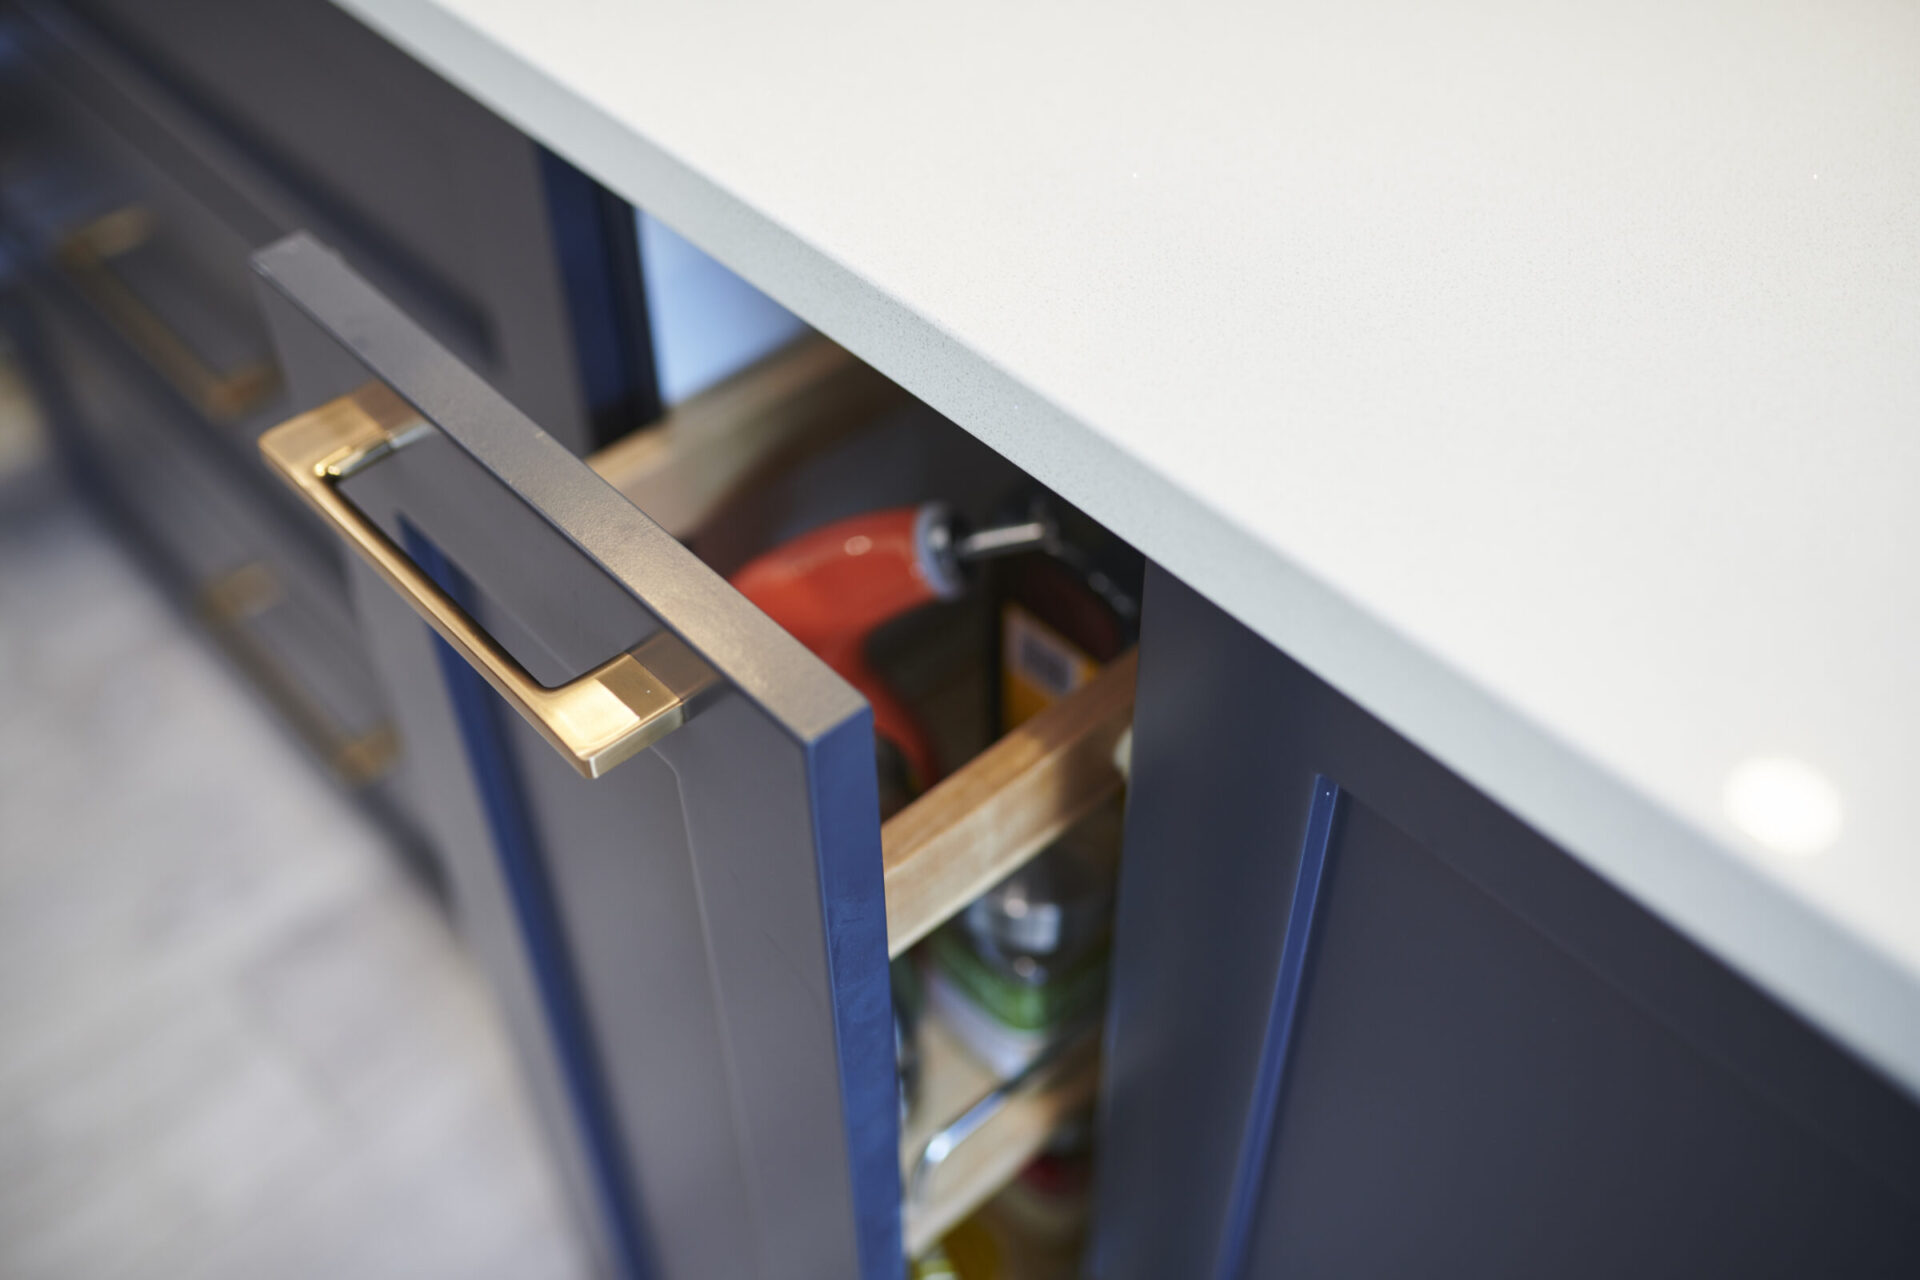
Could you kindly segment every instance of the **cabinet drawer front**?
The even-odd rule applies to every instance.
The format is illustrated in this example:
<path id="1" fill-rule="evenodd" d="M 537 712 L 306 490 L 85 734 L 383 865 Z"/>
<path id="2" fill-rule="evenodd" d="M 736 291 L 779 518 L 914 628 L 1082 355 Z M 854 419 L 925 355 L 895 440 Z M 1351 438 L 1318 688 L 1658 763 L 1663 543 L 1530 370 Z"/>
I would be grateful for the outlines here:
<path id="1" fill-rule="evenodd" d="M 0 79 L 27 85 L 45 110 L 0 144 L 8 152 L 57 128 L 56 159 L 84 150 L 89 189 L 46 230 L 49 242 L 137 199 L 156 231 L 150 246 L 109 264 L 107 307 L 132 321 L 129 339 L 156 353 L 187 394 L 250 439 L 275 414 L 264 369 L 250 358 L 267 349 L 249 295 L 247 255 L 299 227 L 325 236 L 421 322 L 571 447 L 583 452 L 657 415 L 644 326 L 606 341 L 590 357 L 569 335 L 621 305 L 635 237 L 630 210 L 328 0 L 202 0 L 164 5 L 35 1 L 8 15 L 8 31 L 26 52 Z M 155 318 L 174 329 L 196 362 L 180 362 L 177 343 L 151 344 Z M 117 202 L 101 200 L 100 161 L 116 184 Z M 205 297 L 183 308 L 182 285 Z M 147 315 L 127 311 L 128 294 Z"/>
<path id="2" fill-rule="evenodd" d="M 604 1258 L 617 1272 L 658 1275 L 885 1276 L 900 1266 L 898 1128 L 871 712 L 850 687 L 317 243 L 298 235 L 256 257 L 261 296 L 297 408 L 367 402 L 407 421 L 320 494 L 380 573 L 356 569 L 355 601 L 395 705 L 433 837 L 441 847 L 463 918 L 510 1016 L 536 1097 Z M 619 685 L 623 655 L 690 694 L 671 731 L 591 779 L 554 744 L 550 690 Z M 438 610 L 434 641 L 390 588 L 397 583 Z M 317 420 L 312 415 L 266 436 L 271 451 Z M 655 660 L 663 651 L 701 678 L 682 683 Z"/>
<path id="3" fill-rule="evenodd" d="M 122 349 L 151 369 L 169 393 L 218 428 L 258 425 L 276 410 L 277 373 L 272 366 L 268 338 L 249 297 L 246 255 L 263 240 L 260 215 L 233 198 L 211 200 L 182 144 L 127 95 L 60 28 L 17 16 L 14 33 L 30 55 L 0 82 L 5 110 L 17 125 L 4 144 L 8 176 L 0 185 L 0 206 L 24 253 L 86 302 Z"/>
<path id="4" fill-rule="evenodd" d="M 185 419 L 186 411 L 157 401 L 140 379 L 143 370 L 89 329 L 85 312 L 41 297 L 38 350 L 49 360 L 68 452 L 81 459 L 86 480 L 133 532 L 161 577 L 276 707 L 318 758 L 351 786 L 372 781 L 391 759 L 391 741 L 375 682 L 354 631 L 339 565 L 288 528 L 281 505 L 241 481 L 250 477 Z"/>
<path id="5" fill-rule="evenodd" d="M 168 397 L 155 371 L 120 342 L 91 306 L 56 279 L 40 279 L 26 291 L 43 342 L 37 346 L 58 432 L 98 475 L 115 505 L 137 514 L 148 544 L 194 587 L 254 559 L 270 564 L 276 576 L 326 619 L 330 639 L 350 647 L 352 641 L 339 552 L 295 501 L 289 501 L 254 461 L 209 432 L 191 411 Z"/>
<path id="6" fill-rule="evenodd" d="M 229 213 L 257 248 L 299 227 L 321 233 L 413 316 L 570 447 L 583 452 L 658 413 L 650 378 L 622 367 L 616 378 L 633 386 L 583 388 L 569 327 L 578 320 L 569 275 L 577 269 L 608 290 L 605 253 L 594 232 L 569 221 L 593 216 L 579 176 L 330 0 L 179 0 L 164 6 L 109 0 L 72 0 L 59 11 L 36 5 L 35 16 L 92 75 L 96 97 L 115 100 L 129 133 L 167 133 L 178 141 L 164 163 L 254 214 Z M 612 405 L 602 395 L 636 397 L 632 405 Z"/>

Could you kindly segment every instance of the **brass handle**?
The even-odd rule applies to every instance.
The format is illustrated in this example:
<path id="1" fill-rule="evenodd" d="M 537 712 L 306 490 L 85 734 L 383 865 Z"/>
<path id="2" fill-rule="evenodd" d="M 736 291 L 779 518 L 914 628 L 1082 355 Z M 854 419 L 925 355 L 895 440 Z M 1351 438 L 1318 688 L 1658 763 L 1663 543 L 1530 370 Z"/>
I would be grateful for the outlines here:
<path id="1" fill-rule="evenodd" d="M 261 405 L 279 386 L 278 370 L 267 360 L 252 360 L 224 373 L 211 369 L 195 350 L 139 297 L 112 268 L 112 260 L 144 244 L 152 234 L 152 217 L 142 206 L 132 205 L 102 216 L 66 235 L 56 250 L 55 258 L 76 286 L 135 350 L 181 395 L 212 421 L 223 423 L 239 419 Z"/>
<path id="2" fill-rule="evenodd" d="M 596 669 L 556 689 L 542 686 L 393 542 L 339 493 L 335 484 L 433 429 L 386 387 L 373 384 L 265 431 L 258 442 L 266 460 L 382 577 L 536 729 L 586 778 L 597 778 L 682 725 L 689 701 L 712 680 L 711 672 L 675 638 L 663 631 L 632 652 L 623 652 Z"/>
<path id="3" fill-rule="evenodd" d="M 397 737 L 391 725 L 383 721 L 356 735 L 342 729 L 297 678 L 280 663 L 268 646 L 248 632 L 246 623 L 280 604 L 284 597 L 280 581 L 264 563 L 251 562 L 218 577 L 201 589 L 196 605 L 200 617 L 226 652 L 271 700 L 297 732 L 348 787 L 359 787 L 378 779 L 397 756 Z"/>

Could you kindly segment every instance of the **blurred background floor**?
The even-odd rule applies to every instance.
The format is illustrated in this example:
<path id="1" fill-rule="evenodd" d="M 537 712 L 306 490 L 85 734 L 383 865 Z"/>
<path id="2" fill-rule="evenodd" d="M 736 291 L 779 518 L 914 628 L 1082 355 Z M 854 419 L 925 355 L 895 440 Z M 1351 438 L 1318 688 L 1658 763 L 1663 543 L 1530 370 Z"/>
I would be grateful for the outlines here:
<path id="1" fill-rule="evenodd" d="M 400 869 L 378 831 L 327 785 L 138 573 L 118 544 L 41 470 L 0 480 L 0 1274 L 9 1277 L 571 1277 L 583 1271 L 490 1007 L 441 913 Z M 0 386 L 0 461 L 21 454 L 19 422 Z"/>

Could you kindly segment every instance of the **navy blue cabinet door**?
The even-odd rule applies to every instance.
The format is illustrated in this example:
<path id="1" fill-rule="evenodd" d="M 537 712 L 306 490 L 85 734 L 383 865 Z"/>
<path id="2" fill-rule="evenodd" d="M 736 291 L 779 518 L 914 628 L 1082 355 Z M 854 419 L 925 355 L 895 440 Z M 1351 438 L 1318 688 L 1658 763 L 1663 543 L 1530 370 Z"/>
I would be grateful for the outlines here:
<path id="1" fill-rule="evenodd" d="M 1332 690 L 1163 572 L 1149 578 L 1127 840 L 1120 894 L 1095 1273 L 1107 1280 L 1135 1277 L 1920 1275 L 1920 1120 L 1912 1101 Z"/>
<path id="2" fill-rule="evenodd" d="M 403 734 L 409 792 L 447 866 L 457 909 L 506 1011 L 561 1164 L 602 1263 L 618 1276 L 893 1278 L 901 1269 L 897 1113 L 871 712 L 849 686 L 313 240 L 296 236 L 256 257 L 261 297 L 297 406 L 316 406 L 372 388 L 406 417 L 335 486 L 352 512 L 342 530 L 370 520 L 388 547 L 447 594 L 533 681 L 553 689 L 628 653 L 666 652 L 706 673 L 683 725 L 598 777 L 587 778 L 363 563 L 354 565 L 354 601 Z"/>

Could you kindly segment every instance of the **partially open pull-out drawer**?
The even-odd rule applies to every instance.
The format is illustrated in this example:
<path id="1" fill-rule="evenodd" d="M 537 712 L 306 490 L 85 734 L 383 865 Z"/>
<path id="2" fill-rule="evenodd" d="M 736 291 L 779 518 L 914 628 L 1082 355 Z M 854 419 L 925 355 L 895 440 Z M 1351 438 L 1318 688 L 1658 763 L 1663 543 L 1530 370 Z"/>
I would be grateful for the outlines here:
<path id="1" fill-rule="evenodd" d="M 354 598 L 409 754 L 413 796 L 447 865 L 458 908 L 513 1025 L 534 1091 L 599 1253 L 616 1273 L 673 1276 L 898 1277 L 905 1248 L 932 1240 L 1040 1148 L 1055 1121 L 1093 1093 L 1090 1033 L 1004 1082 L 933 1036 L 923 1096 L 902 1139 L 888 961 L 1119 789 L 1111 751 L 1131 712 L 1132 662 L 1126 659 L 956 772 L 881 827 L 871 713 L 859 694 L 605 479 L 687 525 L 736 470 L 766 456 L 790 409 L 775 395 L 745 396 L 738 416 L 583 463 L 541 432 L 317 242 L 297 236 L 257 257 L 263 300 L 300 415 L 261 438 L 267 459 L 358 553 Z M 800 350 L 793 385 L 821 395 L 834 357 Z M 863 370 L 838 385 L 854 402 L 873 388 Z"/>
<path id="2" fill-rule="evenodd" d="M 1130 652 L 1066 699 L 1019 726 L 885 823 L 882 833 L 890 952 L 900 955 L 998 880 L 1043 849 L 1115 794 L 1122 782 L 1113 755 L 1131 720 L 1136 663 Z M 971 1057 L 936 1019 L 921 1029 L 922 1087 L 903 1132 L 904 1229 L 909 1252 L 917 1254 L 1009 1180 L 1095 1094 L 1097 1028 L 1092 1025 L 1010 1078 L 1002 1078 Z"/>

